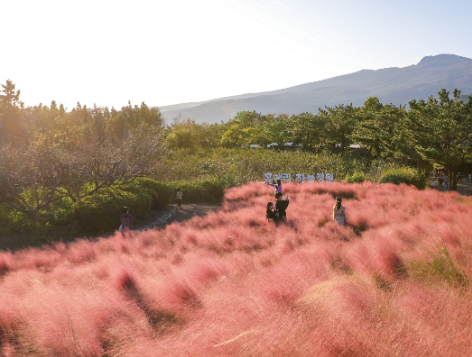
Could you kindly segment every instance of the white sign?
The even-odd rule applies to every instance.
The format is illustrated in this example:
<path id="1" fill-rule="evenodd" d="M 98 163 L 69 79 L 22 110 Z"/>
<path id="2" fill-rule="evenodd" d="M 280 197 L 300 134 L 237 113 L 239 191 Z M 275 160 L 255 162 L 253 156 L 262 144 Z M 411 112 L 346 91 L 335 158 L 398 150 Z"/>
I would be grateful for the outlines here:
<path id="1" fill-rule="evenodd" d="M 295 181 L 300 183 L 303 182 L 315 182 L 315 177 L 318 182 L 327 182 L 332 183 L 334 180 L 334 173 L 318 173 L 315 175 L 317 176 L 303 173 L 297 173 L 295 176 Z M 291 182 L 291 173 L 281 173 L 275 174 L 269 173 L 265 173 L 265 183 L 269 183 L 273 180 L 281 180 L 281 182 Z"/>

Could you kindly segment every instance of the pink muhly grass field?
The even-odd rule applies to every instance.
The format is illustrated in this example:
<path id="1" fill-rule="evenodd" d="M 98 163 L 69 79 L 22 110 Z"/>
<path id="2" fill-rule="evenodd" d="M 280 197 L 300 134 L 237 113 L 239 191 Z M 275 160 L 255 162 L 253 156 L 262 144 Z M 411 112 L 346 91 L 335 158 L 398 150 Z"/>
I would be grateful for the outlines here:
<path id="1" fill-rule="evenodd" d="M 277 226 L 265 218 L 266 203 L 273 200 L 273 187 L 254 182 L 227 190 L 221 210 L 186 222 L 170 224 L 165 230 L 151 230 L 89 241 L 81 240 L 68 244 L 60 243 L 40 249 L 29 248 L 15 253 L 0 251 L 0 355 L 7 356 L 400 356 L 472 356 L 472 293 L 470 287 L 472 252 L 472 200 L 453 193 L 445 194 L 432 190 L 420 191 L 405 185 L 348 184 L 328 183 L 283 184 L 290 199 L 286 222 Z M 336 196 L 341 196 L 347 213 L 347 226 L 343 228 L 332 222 L 332 209 Z"/>

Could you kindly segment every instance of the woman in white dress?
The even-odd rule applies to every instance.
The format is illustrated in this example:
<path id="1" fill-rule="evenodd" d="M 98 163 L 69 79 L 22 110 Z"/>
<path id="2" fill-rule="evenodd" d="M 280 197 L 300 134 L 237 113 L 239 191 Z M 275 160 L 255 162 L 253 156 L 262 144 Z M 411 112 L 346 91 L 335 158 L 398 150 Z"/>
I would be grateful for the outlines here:
<path id="1" fill-rule="evenodd" d="M 344 227 L 346 223 L 347 218 L 346 216 L 345 207 L 341 205 L 341 201 L 342 201 L 341 197 L 337 197 L 339 198 L 336 198 L 336 203 L 333 207 L 333 221 L 337 222 L 341 227 Z"/>

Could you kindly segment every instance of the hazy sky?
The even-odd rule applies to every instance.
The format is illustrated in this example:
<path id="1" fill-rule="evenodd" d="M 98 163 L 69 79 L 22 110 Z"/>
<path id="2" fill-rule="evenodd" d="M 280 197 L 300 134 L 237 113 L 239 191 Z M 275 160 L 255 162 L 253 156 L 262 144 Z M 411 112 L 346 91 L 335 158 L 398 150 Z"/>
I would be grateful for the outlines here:
<path id="1" fill-rule="evenodd" d="M 0 84 L 10 78 L 21 91 L 21 99 L 26 105 L 49 104 L 53 99 L 71 109 L 77 103 L 120 108 L 130 100 L 134 105 L 145 101 L 150 107 L 204 100 L 233 95 L 279 89 L 366 69 L 401 67 L 417 63 L 423 56 L 447 53 L 472 58 L 472 41 L 471 0 L 448 2 L 433 0 L 198 0 L 143 0 L 125 1 L 5 0 L 0 2 Z"/>

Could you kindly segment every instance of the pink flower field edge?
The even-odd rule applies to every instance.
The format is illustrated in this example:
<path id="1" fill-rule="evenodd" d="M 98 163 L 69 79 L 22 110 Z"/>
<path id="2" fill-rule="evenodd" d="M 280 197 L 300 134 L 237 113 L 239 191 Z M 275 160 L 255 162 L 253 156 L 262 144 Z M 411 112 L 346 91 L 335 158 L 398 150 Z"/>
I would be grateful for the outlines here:
<path id="1" fill-rule="evenodd" d="M 164 230 L 151 230 L 90 241 L 82 240 L 67 245 L 60 243 L 41 249 L 27 249 L 13 253 L 0 251 L 0 354 L 4 356 L 466 356 L 472 355 L 472 295 L 470 287 L 472 248 L 472 200 L 454 193 L 441 193 L 434 190 L 419 191 L 410 186 L 329 183 L 283 184 L 290 199 L 286 223 L 276 226 L 265 219 L 265 206 L 273 197 L 273 189 L 258 182 L 227 190 L 221 209 L 204 217 L 170 225 Z M 343 228 L 332 222 L 332 209 L 336 196 L 341 196 L 347 213 L 347 226 Z"/>

